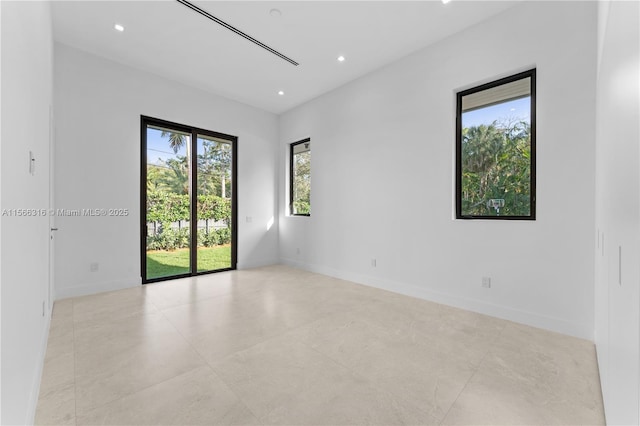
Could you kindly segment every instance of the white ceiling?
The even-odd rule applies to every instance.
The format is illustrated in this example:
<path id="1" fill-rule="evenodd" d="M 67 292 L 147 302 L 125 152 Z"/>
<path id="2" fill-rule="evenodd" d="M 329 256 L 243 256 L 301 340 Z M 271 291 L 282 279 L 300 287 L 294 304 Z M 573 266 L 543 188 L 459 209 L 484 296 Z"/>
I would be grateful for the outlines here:
<path id="1" fill-rule="evenodd" d="M 439 0 L 425 1 L 190 1 L 201 8 L 301 64 L 296 67 L 173 0 L 112 1 L 53 1 L 54 38 L 59 42 L 229 98 L 275 113 L 281 113 L 498 13 L 512 6 L 514 1 L 467 1 L 453 0 L 445 5 Z M 113 30 L 116 22 L 126 27 L 124 33 Z M 275 17 L 269 12 L 274 8 L 281 11 L 281 16 Z M 337 60 L 338 55 L 344 55 L 347 59 L 340 64 Z M 277 95 L 280 90 L 285 92 L 284 96 Z"/>

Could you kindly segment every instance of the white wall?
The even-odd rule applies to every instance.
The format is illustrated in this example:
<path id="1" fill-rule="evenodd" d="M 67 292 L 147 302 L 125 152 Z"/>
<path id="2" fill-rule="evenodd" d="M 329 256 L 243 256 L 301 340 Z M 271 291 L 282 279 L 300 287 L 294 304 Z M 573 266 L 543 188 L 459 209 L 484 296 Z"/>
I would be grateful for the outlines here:
<path id="1" fill-rule="evenodd" d="M 638 2 L 625 2 L 614 1 L 601 3 L 599 10 L 600 51 L 597 84 L 596 157 L 596 229 L 594 233 L 598 241 L 596 249 L 595 316 L 595 338 L 607 420 L 609 424 L 639 424 L 640 306 L 640 152 L 640 80 L 640 6 Z M 620 264 L 619 248 L 623 251 Z"/>
<path id="2" fill-rule="evenodd" d="M 50 4 L 46 2 L 13 2 L 1 1 L 0 5 L 1 13 L 2 94 L 1 101 L 1 209 L 49 209 L 49 119 L 52 100 L 52 41 Z M 1 424 L 33 424 L 50 315 L 47 301 L 48 291 L 49 220 L 47 215 L 36 217 L 17 217 L 2 215 L 1 265 L 2 299 L 1 303 L 2 329 L 1 367 L 2 407 Z M 35 175 L 29 175 L 29 151 L 33 151 L 36 161 Z"/>
<path id="3" fill-rule="evenodd" d="M 595 114 L 596 4 L 592 2 L 527 2 L 284 114 L 280 121 L 280 245 L 282 262 L 376 286 L 586 338 L 593 338 L 593 259 Z M 455 92 L 520 71 L 537 66 L 537 221 L 475 221 L 453 220 L 454 194 Z M 312 217 L 287 217 L 287 144 L 306 137 L 312 139 Z M 492 277 L 492 289 L 481 288 L 481 276 Z M 371 258 L 377 258 L 377 267 L 371 267 Z"/>
<path id="4" fill-rule="evenodd" d="M 132 213 L 127 217 L 57 217 L 59 229 L 56 250 L 56 297 L 65 297 L 138 285 L 141 281 L 140 260 L 140 116 L 144 115 L 238 136 L 238 205 L 239 213 L 238 268 L 278 262 L 278 240 L 277 223 L 267 232 L 267 224 L 276 214 L 276 164 L 277 119 L 275 115 L 152 75 L 57 43 L 55 49 L 56 146 L 55 195 L 56 208 L 72 209 L 93 208 L 127 208 Z M 98 272 L 89 272 L 92 261 L 100 264 Z M 252 218 L 251 224 L 246 221 L 247 215 Z"/>

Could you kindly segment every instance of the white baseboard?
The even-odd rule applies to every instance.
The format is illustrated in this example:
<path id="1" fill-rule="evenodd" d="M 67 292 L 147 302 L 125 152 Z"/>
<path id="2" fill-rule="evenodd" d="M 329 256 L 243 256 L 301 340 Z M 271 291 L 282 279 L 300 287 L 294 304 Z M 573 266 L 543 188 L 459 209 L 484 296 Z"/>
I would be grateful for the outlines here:
<path id="1" fill-rule="evenodd" d="M 275 265 L 280 263 L 280 260 L 277 258 L 268 258 L 266 259 L 252 259 L 246 262 L 238 262 L 236 266 L 238 270 L 243 270 L 262 267 L 267 266 Z"/>
<path id="2" fill-rule="evenodd" d="M 375 277 L 339 270 L 321 265 L 308 263 L 286 258 L 281 258 L 281 264 L 350 281 L 360 284 L 430 301 L 511 321 L 568 335 L 588 340 L 593 342 L 593 331 L 588 329 L 582 324 L 576 323 L 560 318 L 550 317 L 531 312 L 525 311 L 450 294 L 438 292 L 411 284 L 383 279 Z"/>
<path id="3" fill-rule="evenodd" d="M 55 291 L 55 300 L 59 300 L 68 298 L 88 295 L 136 287 L 141 285 L 141 280 L 140 276 L 135 278 L 124 279 L 80 286 L 57 288 Z"/>

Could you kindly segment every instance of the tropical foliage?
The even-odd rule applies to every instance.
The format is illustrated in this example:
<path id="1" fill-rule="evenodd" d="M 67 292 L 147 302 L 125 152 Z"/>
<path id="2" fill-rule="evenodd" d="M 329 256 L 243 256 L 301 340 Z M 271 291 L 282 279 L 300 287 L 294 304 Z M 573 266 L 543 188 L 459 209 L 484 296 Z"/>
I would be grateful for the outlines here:
<path id="1" fill-rule="evenodd" d="M 232 153 L 230 144 L 206 139 L 198 139 L 197 170 L 197 176 L 198 194 L 206 195 L 210 194 L 226 198 L 231 195 L 231 180 L 230 176 Z M 189 168 L 187 156 L 175 155 L 176 157 L 147 164 L 147 189 L 179 194 L 189 194 Z M 176 143 L 172 142 L 173 138 L 169 138 L 170 147 L 175 150 L 180 148 Z"/>
<path id="2" fill-rule="evenodd" d="M 491 124 L 464 128 L 462 134 L 462 214 L 477 216 L 529 216 L 531 212 L 530 200 L 531 186 L 531 131 L 530 124 L 524 121 L 502 122 L 495 121 Z M 504 206 L 496 210 L 490 203 L 490 199 L 504 199 Z"/>
<path id="3" fill-rule="evenodd" d="M 190 247 L 190 193 L 189 162 L 188 155 L 177 155 L 181 148 L 188 143 L 188 136 L 178 133 L 163 131 L 161 136 L 166 139 L 175 156 L 147 164 L 147 224 L 149 229 L 147 243 L 147 250 L 172 250 Z M 204 223 L 204 229 L 198 229 L 198 246 L 206 247 L 229 244 L 231 239 L 231 175 L 231 144 L 205 138 L 198 137 L 197 168 L 197 218 L 200 227 Z"/>
<path id="4" fill-rule="evenodd" d="M 231 194 L 231 175 L 232 148 L 231 144 L 218 142 L 210 139 L 198 138 L 197 166 L 198 176 L 198 194 L 211 194 L 226 198 Z"/>
<path id="5" fill-rule="evenodd" d="M 148 222 L 168 223 L 186 221 L 190 220 L 189 202 L 189 198 L 188 194 L 177 194 L 154 190 L 147 192 L 147 218 Z M 213 195 L 198 195 L 197 200 L 198 205 L 197 212 L 198 220 L 212 220 L 216 222 L 224 221 L 225 224 L 230 224 L 231 212 L 231 200 L 227 198 L 223 198 Z"/>
<path id="6" fill-rule="evenodd" d="M 298 153 L 293 156 L 293 194 L 292 200 L 293 204 L 293 214 L 310 214 L 310 179 L 311 175 L 310 170 L 310 166 L 311 154 L 309 150 L 304 152 Z"/>
<path id="7" fill-rule="evenodd" d="M 160 191 L 147 191 L 147 220 L 152 229 L 147 238 L 147 248 L 151 250 L 170 250 L 189 246 L 189 235 L 188 224 L 190 219 L 189 200 L 189 194 L 177 194 Z M 197 212 L 197 219 L 205 222 L 205 229 L 198 230 L 198 244 L 206 247 L 214 245 L 229 243 L 231 234 L 229 227 L 231 220 L 231 200 L 213 195 L 198 195 L 197 200 L 198 205 Z M 225 227 L 216 229 L 211 225 L 224 223 Z M 175 222 L 178 226 L 177 230 L 172 226 Z"/>

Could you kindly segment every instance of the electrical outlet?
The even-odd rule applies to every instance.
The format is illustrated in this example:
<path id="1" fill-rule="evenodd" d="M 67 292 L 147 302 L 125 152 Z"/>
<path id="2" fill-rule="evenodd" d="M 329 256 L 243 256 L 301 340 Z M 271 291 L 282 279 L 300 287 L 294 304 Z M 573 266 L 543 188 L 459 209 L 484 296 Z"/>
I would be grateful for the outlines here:
<path id="1" fill-rule="evenodd" d="M 90 271 L 93 272 L 97 272 L 99 269 L 99 263 L 95 262 L 90 264 Z"/>
<path id="2" fill-rule="evenodd" d="M 252 223 L 252 217 L 250 216 L 246 216 L 246 223 Z"/>
<path id="3" fill-rule="evenodd" d="M 482 277 L 482 287 L 485 288 L 491 288 L 491 278 L 489 277 Z"/>
<path id="4" fill-rule="evenodd" d="M 43 301 L 42 304 L 42 315 L 44 318 L 45 314 L 45 301 Z"/>
<path id="5" fill-rule="evenodd" d="M 298 256 L 301 252 L 300 248 L 296 248 L 296 253 Z"/>
<path id="6" fill-rule="evenodd" d="M 376 267 L 377 265 L 377 260 L 374 258 L 372 258 L 371 261 L 371 265 L 372 267 Z"/>

